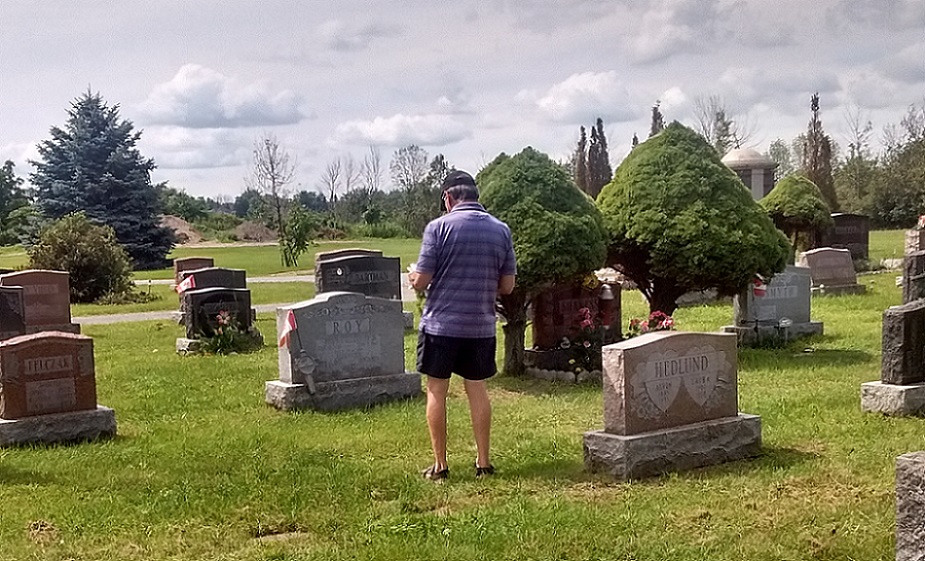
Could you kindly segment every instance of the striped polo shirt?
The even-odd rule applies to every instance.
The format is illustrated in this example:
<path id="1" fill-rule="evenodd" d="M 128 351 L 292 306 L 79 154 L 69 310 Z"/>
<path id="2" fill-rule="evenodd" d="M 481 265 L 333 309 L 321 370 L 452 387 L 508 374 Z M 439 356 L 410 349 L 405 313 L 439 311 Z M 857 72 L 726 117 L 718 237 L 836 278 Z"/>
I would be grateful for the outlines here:
<path id="1" fill-rule="evenodd" d="M 432 274 L 433 278 L 426 292 L 426 301 L 419 327 L 428 334 L 453 337 L 472 338 L 494 337 L 496 332 L 495 304 L 500 276 L 516 274 L 515 258 L 510 230 L 505 223 L 492 216 L 477 202 L 459 202 L 451 212 L 430 222 L 424 231 L 421 250 L 416 266 L 419 272 Z"/>

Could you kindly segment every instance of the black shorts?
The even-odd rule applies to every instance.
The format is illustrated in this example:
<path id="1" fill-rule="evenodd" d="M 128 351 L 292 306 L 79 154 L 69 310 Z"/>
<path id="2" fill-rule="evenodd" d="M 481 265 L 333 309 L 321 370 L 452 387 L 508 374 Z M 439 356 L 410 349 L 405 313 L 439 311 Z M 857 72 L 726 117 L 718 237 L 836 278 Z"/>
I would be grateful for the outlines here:
<path id="1" fill-rule="evenodd" d="M 468 380 L 482 380 L 492 377 L 496 372 L 496 338 L 460 338 L 426 334 L 420 330 L 417 348 L 417 370 L 421 373 L 438 379 L 449 379 L 454 372 Z"/>

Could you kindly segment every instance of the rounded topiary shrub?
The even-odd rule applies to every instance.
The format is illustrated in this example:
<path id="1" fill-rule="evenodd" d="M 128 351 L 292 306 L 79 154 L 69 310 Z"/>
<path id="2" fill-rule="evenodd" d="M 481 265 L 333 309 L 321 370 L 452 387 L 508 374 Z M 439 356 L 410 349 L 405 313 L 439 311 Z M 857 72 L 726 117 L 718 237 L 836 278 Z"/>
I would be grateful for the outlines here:
<path id="1" fill-rule="evenodd" d="M 118 243 L 111 227 L 94 224 L 82 213 L 74 213 L 57 220 L 42 230 L 38 240 L 28 251 L 30 259 L 29 268 L 68 271 L 70 276 L 70 297 L 72 302 L 86 303 L 95 301 L 106 296 L 118 296 L 130 293 L 132 285 L 130 277 L 132 271 L 128 255 Z"/>
<path id="2" fill-rule="evenodd" d="M 833 226 L 830 210 L 819 188 L 810 180 L 800 175 L 788 175 L 780 180 L 771 192 L 759 202 L 771 218 L 777 228 L 784 232 L 797 252 L 815 247 L 817 234 Z"/>

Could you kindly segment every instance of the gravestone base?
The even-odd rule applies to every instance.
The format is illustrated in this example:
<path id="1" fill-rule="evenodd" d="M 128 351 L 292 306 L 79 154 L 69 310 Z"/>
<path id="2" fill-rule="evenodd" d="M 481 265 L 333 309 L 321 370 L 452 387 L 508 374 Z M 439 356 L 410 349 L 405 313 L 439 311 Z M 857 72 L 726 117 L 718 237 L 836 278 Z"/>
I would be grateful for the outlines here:
<path id="1" fill-rule="evenodd" d="M 116 433 L 116 421 L 113 409 L 100 405 L 94 410 L 90 410 L 42 415 L 10 420 L 0 419 L 0 446 L 4 447 L 35 443 L 50 443 L 94 440 L 114 437 Z"/>
<path id="2" fill-rule="evenodd" d="M 41 332 L 58 331 L 75 334 L 81 334 L 81 329 L 80 324 L 74 323 L 68 323 L 66 324 L 59 324 L 35 326 L 26 325 L 26 334 L 32 334 Z"/>
<path id="3" fill-rule="evenodd" d="M 265 382 L 265 402 L 280 410 L 312 409 L 324 411 L 332 411 L 371 406 L 397 400 L 414 398 L 421 394 L 421 377 L 418 373 L 405 373 L 400 374 L 332 381 L 313 384 L 313 393 L 309 384 L 291 384 L 277 380 Z"/>
<path id="4" fill-rule="evenodd" d="M 862 294 L 866 293 L 866 286 L 861 284 L 852 284 L 850 285 L 842 285 L 830 286 L 828 285 L 811 288 L 811 296 L 832 296 L 849 295 Z"/>
<path id="5" fill-rule="evenodd" d="M 896 460 L 895 490 L 896 502 L 896 561 L 922 561 L 925 557 L 922 546 L 925 541 L 925 450 L 901 455 Z"/>
<path id="6" fill-rule="evenodd" d="M 201 341 L 197 339 L 183 338 L 176 338 L 176 352 L 181 355 L 197 353 L 201 351 Z"/>
<path id="7" fill-rule="evenodd" d="M 891 416 L 925 416 L 925 384 L 913 384 L 909 385 L 887 384 L 880 381 L 875 381 L 861 384 L 861 411 L 880 413 Z"/>
<path id="8" fill-rule="evenodd" d="M 744 459 L 758 455 L 761 448 L 761 416 L 739 413 L 738 416 L 700 422 L 683 426 L 626 436 L 599 431 L 585 432 L 583 445 L 585 468 L 593 473 L 606 473 L 620 481 L 659 475 L 664 473 L 684 471 L 706 466 Z"/>
<path id="9" fill-rule="evenodd" d="M 556 370 L 549 370 L 536 367 L 526 367 L 525 372 L 528 376 L 539 379 L 550 381 L 558 381 L 570 383 L 582 383 L 588 381 L 600 381 L 602 378 L 602 372 L 598 370 L 589 371 L 583 370 L 577 373 L 572 371 Z"/>
<path id="10" fill-rule="evenodd" d="M 410 311 L 402 311 L 403 321 L 403 325 L 405 330 L 414 330 L 414 313 Z"/>
<path id="11" fill-rule="evenodd" d="M 795 323 L 787 327 L 781 327 L 774 325 L 744 326 L 723 326 L 721 330 L 726 333 L 736 333 L 737 341 L 740 346 L 751 346 L 769 342 L 787 341 L 817 335 L 823 335 L 823 322 L 812 321 L 804 323 Z"/>

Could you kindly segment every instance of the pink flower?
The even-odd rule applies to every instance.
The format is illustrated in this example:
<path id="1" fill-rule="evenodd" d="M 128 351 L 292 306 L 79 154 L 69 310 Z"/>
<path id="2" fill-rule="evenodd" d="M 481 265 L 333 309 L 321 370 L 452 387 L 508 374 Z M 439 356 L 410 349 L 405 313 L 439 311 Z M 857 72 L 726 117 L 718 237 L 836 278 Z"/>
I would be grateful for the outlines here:
<path id="1" fill-rule="evenodd" d="M 593 327 L 594 322 L 590 319 L 585 319 L 579 324 L 583 328 L 589 328 Z"/>
<path id="2" fill-rule="evenodd" d="M 585 348 L 590 348 L 591 346 L 591 342 L 586 340 L 583 344 Z"/>

